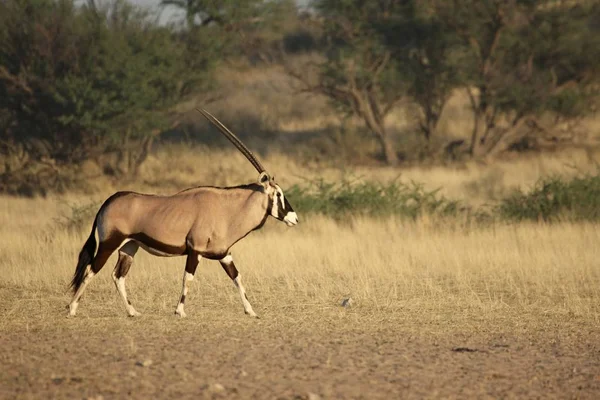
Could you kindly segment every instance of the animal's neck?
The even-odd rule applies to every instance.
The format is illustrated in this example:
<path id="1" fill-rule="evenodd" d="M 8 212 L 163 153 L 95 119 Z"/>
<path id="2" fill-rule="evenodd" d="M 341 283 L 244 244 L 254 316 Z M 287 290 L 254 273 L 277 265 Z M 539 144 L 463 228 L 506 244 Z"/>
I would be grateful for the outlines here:
<path id="1" fill-rule="evenodd" d="M 229 228 L 229 236 L 233 238 L 236 241 L 242 238 L 252 231 L 261 227 L 265 222 L 268 217 L 269 199 L 265 193 L 258 191 L 252 191 L 248 196 L 242 207 L 237 211 L 237 215 L 232 219 Z"/>

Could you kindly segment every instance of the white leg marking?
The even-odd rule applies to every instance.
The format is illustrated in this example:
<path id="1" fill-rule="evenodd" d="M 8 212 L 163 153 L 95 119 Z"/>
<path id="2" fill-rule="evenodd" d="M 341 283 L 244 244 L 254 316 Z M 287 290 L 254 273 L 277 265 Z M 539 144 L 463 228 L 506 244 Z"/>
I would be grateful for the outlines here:
<path id="1" fill-rule="evenodd" d="M 135 310 L 128 300 L 125 285 L 125 277 L 117 278 L 113 271 L 112 277 L 116 287 L 125 305 L 126 310 L 129 316 L 132 317 L 140 316 L 141 314 Z"/>
<path id="2" fill-rule="evenodd" d="M 188 282 L 193 280 L 194 279 L 194 275 L 185 271 L 184 273 L 182 287 L 182 292 L 179 303 L 178 304 L 175 313 L 181 317 L 185 317 L 187 316 L 184 310 L 184 304 L 181 300 L 185 300 L 185 296 L 187 296 L 188 290 Z"/>
<path id="3" fill-rule="evenodd" d="M 99 247 L 100 241 L 99 227 L 97 225 L 96 228 L 94 232 L 95 240 L 96 242 L 94 251 L 93 255 L 92 260 L 96 257 Z"/>
<path id="4" fill-rule="evenodd" d="M 235 285 L 238 289 L 240 297 L 242 301 L 245 313 L 253 317 L 257 317 L 257 316 L 247 298 L 246 293 L 241 281 L 241 274 L 238 273 L 238 276 L 234 279 L 234 283 Z"/>
<path id="5" fill-rule="evenodd" d="M 224 257 L 221 261 L 226 264 L 231 264 L 229 263 L 233 262 L 233 259 L 231 255 L 228 255 Z"/>
<path id="6" fill-rule="evenodd" d="M 73 297 L 72 301 L 69 305 L 69 316 L 75 316 L 77 311 L 79 301 L 86 287 L 95 274 L 91 271 L 91 267 L 87 266 L 86 270 L 86 274 L 84 280 L 79 288 Z"/>

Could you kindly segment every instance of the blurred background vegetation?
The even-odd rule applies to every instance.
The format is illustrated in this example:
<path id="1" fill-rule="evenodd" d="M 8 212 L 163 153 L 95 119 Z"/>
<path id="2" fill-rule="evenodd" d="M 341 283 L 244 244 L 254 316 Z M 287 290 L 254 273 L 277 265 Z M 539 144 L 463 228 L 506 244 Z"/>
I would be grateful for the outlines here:
<path id="1" fill-rule="evenodd" d="M 417 185 L 412 186 L 393 180 L 408 167 L 486 165 L 522 156 L 581 148 L 592 162 L 600 137 L 597 107 L 600 78 L 600 1 L 575 0 L 315 0 L 298 4 L 291 0 L 162 0 L 159 6 L 142 8 L 124 0 L 0 0 L 0 193 L 30 196 L 76 191 L 98 192 L 109 184 L 121 188 L 135 182 L 154 188 L 180 189 L 191 184 L 232 184 L 238 176 L 216 158 L 238 157 L 223 138 L 193 110 L 204 106 L 241 136 L 258 155 L 281 168 L 273 172 L 297 176 L 334 167 L 345 177 L 350 170 L 386 168 L 392 179 L 380 185 L 363 181 L 352 189 L 343 180 L 335 185 L 325 182 L 319 172 L 312 173 L 310 182 L 292 189 L 298 200 L 315 195 L 311 208 L 334 214 L 329 198 L 344 211 L 355 204 L 354 191 L 369 202 L 380 197 L 386 208 L 414 216 L 420 208 L 457 212 L 461 206 Z M 548 180 L 532 188 L 539 198 L 567 199 L 553 194 L 571 188 Z M 511 218 L 553 218 L 559 211 L 538 210 L 530 203 L 527 217 L 500 210 Z M 168 8 L 180 10 L 181 19 L 159 18 Z M 379 206 L 365 203 L 365 213 L 376 214 Z M 511 204 L 527 203 L 515 193 Z M 588 187 L 577 180 L 573 188 Z"/>

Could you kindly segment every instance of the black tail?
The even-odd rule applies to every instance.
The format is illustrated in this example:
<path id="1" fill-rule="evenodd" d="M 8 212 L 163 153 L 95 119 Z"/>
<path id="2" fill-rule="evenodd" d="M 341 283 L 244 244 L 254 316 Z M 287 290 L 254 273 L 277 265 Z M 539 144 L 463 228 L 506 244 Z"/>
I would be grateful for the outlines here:
<path id="1" fill-rule="evenodd" d="M 85 278 L 87 266 L 91 264 L 95 255 L 96 245 L 95 231 L 97 227 L 97 216 L 93 224 L 91 233 L 80 252 L 76 269 L 70 285 L 75 294 L 83 282 Z"/>

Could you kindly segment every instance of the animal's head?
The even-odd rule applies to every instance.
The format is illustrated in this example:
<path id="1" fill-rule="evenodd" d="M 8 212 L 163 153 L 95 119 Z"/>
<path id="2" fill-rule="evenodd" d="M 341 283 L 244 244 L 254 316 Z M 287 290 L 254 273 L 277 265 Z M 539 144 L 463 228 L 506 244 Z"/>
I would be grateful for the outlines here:
<path id="1" fill-rule="evenodd" d="M 259 174 L 258 182 L 264 189 L 269 198 L 269 206 L 268 208 L 270 215 L 278 220 L 285 222 L 289 226 L 295 226 L 298 222 L 298 218 L 296 212 L 295 212 L 285 196 L 282 189 L 268 173 L 263 171 Z"/>
<path id="2" fill-rule="evenodd" d="M 298 217 L 289 203 L 280 187 L 268 173 L 258 160 L 246 146 L 241 141 L 238 137 L 225 126 L 215 117 L 207 111 L 203 109 L 197 109 L 206 119 L 219 129 L 222 134 L 238 148 L 238 149 L 250 162 L 260 174 L 257 182 L 263 187 L 265 192 L 269 198 L 268 212 L 275 218 L 286 223 L 289 227 L 298 224 Z"/>

